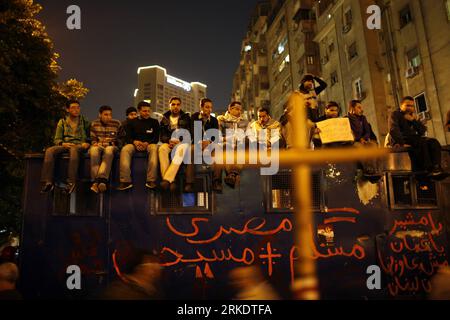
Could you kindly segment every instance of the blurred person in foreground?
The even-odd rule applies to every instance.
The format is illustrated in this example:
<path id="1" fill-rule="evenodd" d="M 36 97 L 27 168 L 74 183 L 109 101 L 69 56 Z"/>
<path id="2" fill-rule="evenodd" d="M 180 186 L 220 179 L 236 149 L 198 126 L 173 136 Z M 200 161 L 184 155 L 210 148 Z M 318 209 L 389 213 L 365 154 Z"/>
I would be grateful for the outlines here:
<path id="1" fill-rule="evenodd" d="M 269 283 L 264 277 L 259 267 L 253 266 L 247 267 L 239 267 L 231 271 L 229 275 L 230 281 L 232 286 L 237 290 L 237 294 L 235 295 L 234 300 L 278 300 L 281 298 L 279 296 Z"/>
<path id="2" fill-rule="evenodd" d="M 428 298 L 431 300 L 450 300 L 450 267 L 441 267 L 431 280 L 431 291 Z"/>
<path id="3" fill-rule="evenodd" d="M 21 294 L 17 291 L 16 286 L 17 281 L 19 277 L 19 272 L 18 268 L 16 264 L 10 262 L 0 263 L 0 300 L 22 300 Z"/>
<path id="4" fill-rule="evenodd" d="M 155 300 L 163 298 L 160 286 L 161 268 L 158 257 L 151 253 L 128 246 L 121 248 L 113 253 L 113 262 L 118 278 L 109 284 L 109 285 L 100 297 L 103 300 Z"/>

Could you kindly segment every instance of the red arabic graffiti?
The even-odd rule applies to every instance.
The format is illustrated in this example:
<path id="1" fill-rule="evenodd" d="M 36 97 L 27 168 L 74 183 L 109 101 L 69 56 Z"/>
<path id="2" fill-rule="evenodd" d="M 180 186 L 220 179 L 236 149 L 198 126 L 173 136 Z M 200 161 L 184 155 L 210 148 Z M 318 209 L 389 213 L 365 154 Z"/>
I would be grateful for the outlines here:
<path id="1" fill-rule="evenodd" d="M 179 236 L 185 237 L 187 242 L 193 244 L 206 244 L 211 243 L 221 238 L 224 234 L 229 235 L 233 233 L 237 235 L 242 235 L 249 234 L 257 236 L 265 236 L 274 235 L 283 232 L 290 232 L 293 228 L 291 221 L 288 219 L 283 219 L 277 228 L 270 230 L 260 230 L 266 226 L 266 220 L 262 218 L 252 218 L 245 224 L 242 230 L 236 229 L 231 227 L 227 228 L 220 226 L 218 232 L 213 237 L 199 240 L 190 239 L 199 235 L 200 229 L 197 223 L 200 222 L 209 222 L 209 219 L 205 218 L 192 218 L 191 224 L 194 229 L 192 233 L 187 233 L 177 230 L 173 225 L 168 216 L 166 223 L 170 231 Z"/>
<path id="2" fill-rule="evenodd" d="M 180 264 L 196 264 L 205 263 L 208 270 L 209 278 L 213 274 L 210 268 L 210 263 L 216 263 L 233 262 L 249 266 L 258 261 L 267 266 L 267 272 L 268 276 L 272 276 L 275 266 L 280 259 L 289 259 L 291 276 L 294 274 L 294 263 L 299 258 L 298 247 L 292 246 L 288 252 L 281 252 L 270 240 L 261 248 L 250 248 L 246 247 L 237 250 L 232 248 L 220 249 L 211 249 L 198 247 L 194 248 L 193 253 L 188 254 L 180 252 L 167 246 L 162 249 L 164 260 L 161 266 L 170 267 Z M 290 233 L 293 229 L 293 225 L 290 219 L 285 218 L 273 228 L 268 228 L 266 219 L 262 218 L 252 218 L 243 224 L 242 228 L 219 226 L 212 236 L 205 236 L 204 231 L 209 225 L 210 219 L 206 218 L 193 218 L 191 221 L 191 230 L 181 230 L 181 228 L 175 226 L 169 216 L 166 220 L 166 224 L 170 232 L 185 239 L 187 243 L 194 245 L 204 245 L 214 243 L 229 235 L 235 235 L 239 236 L 250 235 L 260 237 L 264 237 L 278 235 L 282 233 Z M 311 253 L 314 259 L 325 259 L 339 256 L 353 258 L 360 260 L 364 259 L 366 255 L 364 249 L 361 245 L 356 244 L 350 249 L 340 247 L 324 249 L 322 246 L 317 247 L 313 240 L 313 246 Z M 339 223 L 339 222 L 356 223 L 356 218 L 352 217 L 332 217 L 324 220 L 326 224 Z M 328 213 L 342 213 L 359 214 L 359 211 L 351 208 L 336 208 L 327 210 Z M 198 278 L 200 271 L 198 267 L 196 272 Z"/>
<path id="3" fill-rule="evenodd" d="M 393 226 L 389 233 L 389 235 L 393 235 L 396 231 L 406 230 L 407 227 L 415 226 L 419 226 L 430 227 L 431 229 L 431 233 L 436 234 L 442 233 L 441 232 L 443 227 L 441 223 L 436 224 L 433 218 L 431 213 L 426 214 L 428 215 L 422 217 L 419 221 L 415 221 L 412 214 L 408 214 L 406 220 L 395 221 Z"/>
<path id="4" fill-rule="evenodd" d="M 409 213 L 404 220 L 396 220 L 389 234 L 392 238 L 387 242 L 386 247 L 393 254 L 383 257 L 379 247 L 377 252 L 381 267 L 386 274 L 391 277 L 388 287 L 389 293 L 393 296 L 397 296 L 402 294 L 423 292 L 428 293 L 431 291 L 431 284 L 429 278 L 441 267 L 448 266 L 448 263 L 444 247 L 438 244 L 437 238 L 441 235 L 443 228 L 442 224 L 435 222 L 431 212 L 415 221 L 413 214 Z"/>

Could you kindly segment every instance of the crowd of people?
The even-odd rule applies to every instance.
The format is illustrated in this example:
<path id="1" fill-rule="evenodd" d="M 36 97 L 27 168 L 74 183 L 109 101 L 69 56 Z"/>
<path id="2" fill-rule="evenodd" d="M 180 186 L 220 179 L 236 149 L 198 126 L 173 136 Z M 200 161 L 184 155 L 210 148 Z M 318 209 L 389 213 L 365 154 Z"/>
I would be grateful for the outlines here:
<path id="1" fill-rule="evenodd" d="M 58 122 L 54 140 L 54 145 L 46 150 L 42 172 L 42 194 L 52 191 L 55 185 L 54 176 L 55 162 L 58 155 L 65 153 L 69 155 L 69 162 L 66 185 L 66 191 L 69 195 L 75 190 L 80 154 L 88 152 L 90 156 L 91 168 L 92 191 L 96 193 L 105 192 L 108 188 L 113 160 L 116 154 L 120 154 L 120 183 L 117 190 L 122 191 L 133 188 L 132 173 L 132 165 L 133 157 L 136 152 L 148 153 L 146 187 L 151 190 L 160 189 L 173 192 L 178 189 L 175 181 L 187 152 L 193 155 L 195 144 L 203 151 L 210 145 L 219 143 L 215 138 L 204 134 L 209 130 L 214 129 L 224 137 L 231 134 L 231 138 L 236 131 L 249 129 L 255 132 L 257 138 L 259 131 L 270 129 L 279 130 L 279 123 L 271 118 L 269 110 L 262 108 L 258 111 L 259 119 L 251 123 L 244 117 L 242 104 L 237 101 L 232 102 L 225 114 L 217 117 L 213 116 L 213 101 L 207 98 L 200 100 L 200 111 L 191 115 L 182 110 L 182 100 L 176 96 L 169 100 L 169 109 L 159 122 L 152 117 L 151 105 L 143 100 L 136 108 L 130 108 L 126 110 L 127 119 L 121 122 L 112 118 L 112 108 L 108 106 L 100 106 L 98 118 L 90 124 L 80 113 L 80 103 L 76 101 L 69 101 L 66 106 L 67 116 Z M 242 165 L 232 165 L 213 165 L 214 169 L 213 189 L 217 192 L 222 192 L 222 171 L 226 172 L 224 182 L 233 189 L 238 183 Z M 194 162 L 186 164 L 184 192 L 193 192 L 195 179 Z M 269 146 L 280 139 L 278 133 L 271 137 L 269 132 L 267 142 Z M 196 121 L 203 130 L 198 138 L 194 133 Z M 190 133 L 191 138 L 176 135 L 182 129 Z M 225 138 L 219 142 L 223 147 L 229 141 Z"/>
<path id="2" fill-rule="evenodd" d="M 152 108 L 149 102 L 141 101 L 136 108 L 132 107 L 126 110 L 126 118 L 123 122 L 113 119 L 111 106 L 100 106 L 98 118 L 90 124 L 80 112 L 80 103 L 76 101 L 69 101 L 66 106 L 67 116 L 58 122 L 54 139 L 54 145 L 46 150 L 42 173 L 43 193 L 52 191 L 54 187 L 54 170 L 56 157 L 64 152 L 69 154 L 69 162 L 66 187 L 67 194 L 75 191 L 80 154 L 88 152 L 90 156 L 91 166 L 92 191 L 98 194 L 108 190 L 112 163 L 116 154 L 120 154 L 120 183 L 117 190 L 122 191 L 133 188 L 132 173 L 132 164 L 135 153 L 148 153 L 146 187 L 151 190 L 160 189 L 173 192 L 177 190 L 176 179 L 187 153 L 193 156 L 195 144 L 202 151 L 211 145 L 220 144 L 224 148 L 229 141 L 239 141 L 238 132 L 250 132 L 257 141 L 269 149 L 274 146 L 291 149 L 295 138 L 292 129 L 294 104 L 288 100 L 284 113 L 279 121 L 272 119 L 269 108 L 258 108 L 257 120 L 249 121 L 244 115 L 242 103 L 236 100 L 230 103 L 225 114 L 215 117 L 213 113 L 213 101 L 207 98 L 201 99 L 199 111 L 191 115 L 182 110 L 182 100 L 178 97 L 172 97 L 169 102 L 169 109 L 159 121 L 152 117 Z M 348 118 L 354 139 L 352 142 L 322 143 L 318 126 L 320 122 L 341 117 L 341 106 L 332 100 L 325 105 L 324 115 L 319 114 L 318 96 L 328 85 L 318 77 L 307 74 L 302 80 L 298 90 L 293 92 L 291 96 L 301 95 L 307 111 L 307 124 L 310 134 L 310 146 L 315 149 L 351 145 L 358 148 L 379 147 L 379 142 L 370 124 L 365 116 L 362 102 L 358 100 L 351 100 L 348 105 Z M 417 115 L 413 97 L 406 96 L 402 99 L 400 109 L 393 111 L 389 117 L 388 145 L 395 148 L 402 147 L 409 152 L 414 171 L 427 172 L 431 178 L 440 179 L 446 176 L 441 167 L 441 146 L 437 140 L 426 136 L 427 128 Z M 214 173 L 213 191 L 222 192 L 222 175 L 225 170 L 224 183 L 233 188 L 239 183 L 240 175 L 243 168 L 243 164 L 213 164 Z M 383 175 L 378 161 L 373 160 L 360 164 L 360 168 L 367 180 L 376 181 Z M 194 192 L 195 173 L 193 161 L 185 165 L 184 192 Z M 210 130 L 217 130 L 224 138 L 216 139 L 206 134 Z M 199 138 L 194 134 L 196 121 L 200 124 L 202 131 Z M 190 133 L 190 137 L 176 135 L 182 129 Z"/>
<path id="3" fill-rule="evenodd" d="M 411 160 L 412 168 L 414 172 L 427 175 L 431 179 L 440 180 L 445 178 L 449 175 L 441 167 L 441 146 L 438 140 L 426 136 L 427 131 L 426 120 L 420 120 L 415 107 L 415 98 L 406 95 L 401 101 L 400 108 L 390 113 L 388 121 L 389 130 L 385 146 L 398 150 L 404 150 L 408 152 Z M 320 115 L 318 104 L 318 96 L 328 85 L 318 77 L 309 74 L 304 76 L 299 87 L 291 96 L 301 95 L 307 109 L 307 124 L 310 130 L 310 142 L 312 148 L 341 147 L 348 145 L 359 148 L 368 147 L 379 147 L 379 141 L 364 113 L 364 108 L 361 100 L 351 100 L 348 105 L 348 112 L 346 116 L 349 120 L 354 141 L 335 142 L 324 145 L 320 137 L 320 131 L 317 124 L 323 121 L 341 117 L 341 108 L 337 102 L 329 101 L 325 106 L 324 115 Z M 280 120 L 282 135 L 287 149 L 293 147 L 292 121 L 293 99 L 289 99 L 286 105 L 284 113 Z M 382 174 L 382 168 L 379 160 L 372 160 L 359 164 L 365 178 L 372 182 L 377 181 Z M 448 112 L 445 130 L 450 132 L 450 112 Z"/>
<path id="4" fill-rule="evenodd" d="M 245 117 L 242 104 L 239 100 L 230 103 L 225 114 L 215 117 L 213 111 L 213 100 L 205 98 L 200 101 L 199 111 L 191 115 L 182 110 L 182 100 L 176 96 L 169 100 L 169 108 L 160 121 L 153 118 L 151 105 L 144 101 L 126 110 L 126 119 L 121 121 L 113 119 L 112 108 L 108 106 L 100 106 L 97 119 L 90 123 L 81 113 L 79 101 L 69 101 L 66 106 L 67 116 L 59 120 L 53 141 L 54 145 L 46 150 L 42 172 L 42 193 L 51 192 L 55 186 L 55 161 L 60 154 L 68 154 L 69 158 L 66 186 L 66 192 L 70 194 L 75 191 L 80 157 L 83 153 L 89 153 L 91 165 L 92 192 L 103 193 L 110 187 L 111 169 L 114 158 L 120 156 L 120 180 L 117 190 L 122 191 L 133 188 L 132 162 L 136 153 L 146 153 L 148 157 L 146 188 L 153 190 L 160 188 L 168 193 L 177 190 L 176 179 L 186 154 L 194 155 L 196 145 L 202 151 L 215 144 L 225 145 L 234 141 L 241 132 L 253 133 L 249 136 L 268 149 L 279 147 L 289 149 L 295 145 L 292 125 L 294 105 L 289 98 L 283 115 L 279 121 L 272 118 L 269 109 L 261 107 L 257 113 L 257 119 L 250 121 Z M 299 88 L 290 96 L 301 95 L 305 104 L 310 145 L 313 149 L 340 147 L 372 148 L 379 147 L 380 143 L 364 113 L 364 106 L 360 100 L 349 100 L 347 117 L 354 140 L 350 142 L 346 141 L 328 144 L 322 142 L 318 124 L 323 121 L 341 118 L 341 106 L 333 101 L 326 103 L 323 116 L 319 111 L 318 96 L 328 85 L 322 80 L 312 75 L 305 75 Z M 413 170 L 437 180 L 447 177 L 441 166 L 441 146 L 437 140 L 426 136 L 427 128 L 424 121 L 419 119 L 416 111 L 414 97 L 406 96 L 401 101 L 400 108 L 389 114 L 389 130 L 385 145 L 409 152 Z M 158 284 L 161 274 L 158 258 L 151 254 L 138 253 L 135 262 L 128 266 L 122 262 L 123 258 L 118 254 L 114 262 L 119 279 L 110 285 L 101 298 L 108 299 L 131 298 L 135 299 L 160 298 Z M 19 276 L 19 269 L 12 259 L 13 253 L 6 260 L 7 250 L 3 250 L 0 262 L 0 299 L 21 299 L 16 287 Z M 213 191 L 222 192 L 222 178 L 225 171 L 224 182 L 233 189 L 238 184 L 244 165 L 234 164 L 213 164 Z M 251 271 L 255 276 L 255 282 L 250 281 L 247 274 L 241 271 L 230 274 L 243 293 L 238 298 L 255 297 L 261 293 L 275 299 L 277 295 L 269 292 L 256 272 Z M 359 163 L 364 176 L 372 183 L 383 174 L 378 159 Z M 191 162 L 185 165 L 184 192 L 195 192 L 195 165 Z M 206 134 L 209 130 L 217 130 L 221 138 Z M 445 125 L 446 130 L 450 132 L 450 110 Z M 182 129 L 190 133 L 189 137 L 175 134 Z M 194 134 L 200 126 L 202 134 Z M 253 283 L 263 283 L 258 286 Z"/>

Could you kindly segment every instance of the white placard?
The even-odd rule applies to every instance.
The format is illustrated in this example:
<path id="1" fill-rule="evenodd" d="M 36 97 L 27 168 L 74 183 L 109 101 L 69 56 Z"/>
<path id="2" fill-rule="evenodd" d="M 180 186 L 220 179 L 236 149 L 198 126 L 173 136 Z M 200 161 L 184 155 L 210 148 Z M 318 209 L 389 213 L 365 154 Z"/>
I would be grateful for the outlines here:
<path id="1" fill-rule="evenodd" d="M 354 142 L 354 137 L 351 129 L 350 122 L 348 118 L 334 118 L 336 119 L 331 119 L 323 121 L 316 123 L 317 126 L 320 130 L 320 137 L 323 144 L 327 144 L 337 142 Z"/>

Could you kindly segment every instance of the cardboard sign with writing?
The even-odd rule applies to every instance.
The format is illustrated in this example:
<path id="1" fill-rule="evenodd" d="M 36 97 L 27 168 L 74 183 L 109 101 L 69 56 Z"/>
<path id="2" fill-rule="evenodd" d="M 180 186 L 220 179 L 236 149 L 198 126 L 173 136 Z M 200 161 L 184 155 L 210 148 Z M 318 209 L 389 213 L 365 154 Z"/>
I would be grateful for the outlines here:
<path id="1" fill-rule="evenodd" d="M 316 124 L 320 131 L 320 137 L 323 144 L 327 144 L 337 142 L 354 142 L 354 137 L 351 129 L 350 122 L 348 118 L 337 118 L 335 119 L 331 119 L 319 122 Z"/>

